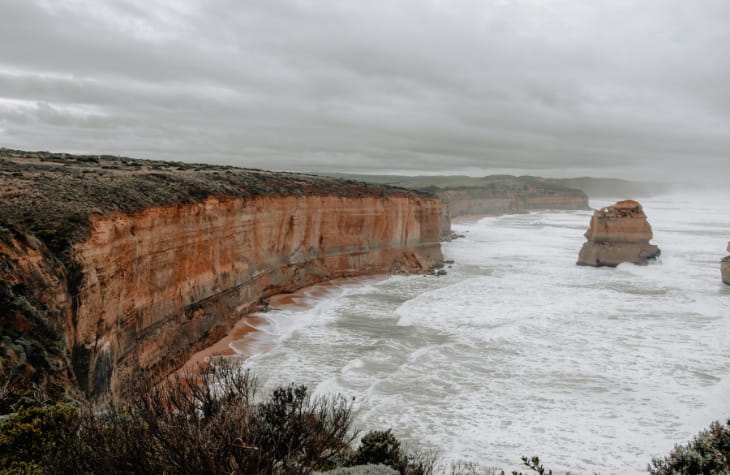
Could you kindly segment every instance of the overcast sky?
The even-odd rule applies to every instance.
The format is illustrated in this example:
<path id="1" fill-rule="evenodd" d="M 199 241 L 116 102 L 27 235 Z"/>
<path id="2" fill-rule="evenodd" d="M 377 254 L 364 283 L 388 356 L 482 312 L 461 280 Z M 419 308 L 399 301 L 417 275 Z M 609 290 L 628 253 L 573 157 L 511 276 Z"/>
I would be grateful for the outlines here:
<path id="1" fill-rule="evenodd" d="M 143 158 L 219 163 L 279 170 L 484 173 L 511 169 L 546 175 L 595 175 L 666 179 L 670 176 L 730 176 L 730 0 L 149 0 L 0 0 L 0 146 L 36 150 L 120 154 Z"/>

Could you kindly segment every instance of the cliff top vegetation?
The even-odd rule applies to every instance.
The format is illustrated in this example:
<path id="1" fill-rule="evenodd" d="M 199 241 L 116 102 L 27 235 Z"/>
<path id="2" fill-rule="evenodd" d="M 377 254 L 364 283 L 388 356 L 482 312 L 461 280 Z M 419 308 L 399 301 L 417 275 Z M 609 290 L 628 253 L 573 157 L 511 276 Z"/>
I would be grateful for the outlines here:
<path id="1" fill-rule="evenodd" d="M 333 176 L 360 180 L 373 183 L 387 184 L 417 189 L 432 189 L 444 191 L 454 189 L 478 188 L 500 186 L 504 189 L 511 189 L 517 191 L 527 186 L 548 192 L 558 192 L 569 196 L 573 193 L 578 196 L 576 192 L 581 191 L 593 198 L 600 197 L 609 197 L 613 198 L 622 196 L 643 197 L 670 192 L 673 187 L 665 183 L 637 181 L 611 178 L 587 177 L 563 178 L 548 178 L 532 176 L 491 175 L 482 177 L 474 177 L 459 175 L 437 176 L 366 175 L 341 174 L 333 174 Z"/>
<path id="2" fill-rule="evenodd" d="M 199 202 L 210 196 L 256 197 L 261 195 L 300 196 L 304 195 L 357 197 L 372 196 L 383 197 L 390 196 L 419 195 L 414 190 L 352 180 L 320 176 L 213 165 L 163 161 L 153 161 L 107 155 L 73 155 L 64 153 L 30 152 L 0 148 L 0 238 L 12 228 L 30 233 L 42 240 L 54 253 L 66 250 L 70 242 L 76 242 L 82 238 L 90 215 L 114 212 L 133 213 L 150 207 Z"/>
<path id="3" fill-rule="evenodd" d="M 456 175 L 448 176 L 412 176 L 378 175 L 340 175 L 332 175 L 358 179 L 366 182 L 384 184 L 433 193 L 439 195 L 451 191 L 460 191 L 468 194 L 482 197 L 487 196 L 500 197 L 517 194 L 527 197 L 534 196 L 546 196 L 555 195 L 585 197 L 586 193 L 581 189 L 565 184 L 558 180 L 532 176 L 492 175 L 481 177 L 473 177 Z"/>

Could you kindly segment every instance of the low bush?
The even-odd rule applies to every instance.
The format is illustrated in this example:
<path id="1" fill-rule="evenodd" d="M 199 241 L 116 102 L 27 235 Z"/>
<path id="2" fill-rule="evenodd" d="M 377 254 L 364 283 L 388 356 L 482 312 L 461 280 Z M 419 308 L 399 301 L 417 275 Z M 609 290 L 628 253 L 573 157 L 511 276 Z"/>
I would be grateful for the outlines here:
<path id="1" fill-rule="evenodd" d="M 730 474 L 730 419 L 724 426 L 718 422 L 713 422 L 707 430 L 702 431 L 690 442 L 681 446 L 676 446 L 668 456 L 661 458 L 654 458 L 648 468 L 649 472 L 654 475 L 699 474 Z"/>
<path id="2" fill-rule="evenodd" d="M 383 465 L 396 470 L 402 475 L 427 475 L 433 473 L 435 468 L 435 458 L 424 454 L 410 453 L 401 450 L 401 443 L 392 433 L 390 429 L 383 431 L 370 431 L 362 438 L 358 449 L 350 460 L 348 465 Z"/>
<path id="3" fill-rule="evenodd" d="M 67 404 L 22 410 L 0 424 L 0 470 L 4 473 L 15 470 L 19 473 L 127 473 L 228 474 L 233 473 L 304 474 L 336 467 L 351 457 L 355 433 L 351 430 L 352 416 L 350 404 L 340 397 L 313 398 L 304 386 L 279 387 L 262 402 L 254 402 L 257 381 L 246 372 L 229 364 L 211 366 L 200 374 L 199 380 L 182 379 L 163 387 L 141 388 L 135 399 L 128 403 L 108 405 L 101 410 L 78 410 Z"/>
<path id="4" fill-rule="evenodd" d="M 400 452 L 400 443 L 390 430 L 384 431 L 372 431 L 366 434 L 362 439 L 359 447 L 355 455 L 352 459 L 352 465 L 380 464 L 388 466 L 396 469 L 400 469 L 402 464 L 402 456 Z"/>
<path id="5" fill-rule="evenodd" d="M 80 421 L 79 410 L 75 407 L 67 403 L 57 403 L 43 407 L 31 407 L 22 409 L 6 418 L 0 425 L 0 473 L 43 473 L 44 460 L 48 454 L 54 453 L 66 446 L 69 440 L 72 439 Z"/>

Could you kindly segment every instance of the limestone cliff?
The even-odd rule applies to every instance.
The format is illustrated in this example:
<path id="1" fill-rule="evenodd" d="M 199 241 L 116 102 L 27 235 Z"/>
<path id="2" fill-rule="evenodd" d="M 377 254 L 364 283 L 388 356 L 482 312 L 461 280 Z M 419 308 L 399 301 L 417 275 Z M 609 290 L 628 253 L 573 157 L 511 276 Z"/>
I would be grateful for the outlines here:
<path id="1" fill-rule="evenodd" d="M 122 391 L 126 380 L 143 374 L 156 379 L 176 368 L 192 353 L 219 339 L 241 317 L 252 310 L 262 298 L 338 277 L 378 273 L 423 271 L 441 259 L 439 243 L 440 206 L 437 200 L 408 197 L 373 197 L 347 198 L 335 196 L 311 197 L 259 197 L 248 200 L 214 197 L 194 205 L 153 208 L 137 214 L 95 217 L 90 237 L 73 250 L 84 275 L 79 288 L 79 306 L 74 319 L 66 325 L 74 345 L 82 345 L 93 353 L 88 386 L 101 394 L 109 387 L 116 393 Z"/>
<path id="2" fill-rule="evenodd" d="M 239 318 L 254 308 L 262 298 L 338 277 L 378 273 L 423 271 L 441 261 L 440 238 L 442 211 L 439 199 L 411 191 L 326 178 L 219 167 L 142 161 L 112 157 L 12 156 L 0 160 L 0 226 L 0 296 L 3 337 L 0 376 L 7 375 L 17 361 L 25 376 L 38 379 L 51 375 L 56 382 L 75 377 L 86 392 L 94 396 L 123 395 L 136 378 L 161 379 L 193 354 L 223 336 Z M 43 338 L 33 337 L 42 328 Z"/>
<path id="3" fill-rule="evenodd" d="M 588 209 L 588 197 L 583 191 L 551 183 L 542 178 L 526 176 L 494 175 L 485 177 L 465 180 L 461 186 L 457 180 L 423 188 L 434 193 L 443 200 L 452 219 L 472 215 L 497 215 L 528 212 L 535 210 L 561 210 Z"/>
<path id="4" fill-rule="evenodd" d="M 722 279 L 724 283 L 730 285 L 730 256 L 726 256 L 721 262 L 721 271 Z M 727 251 L 730 252 L 730 241 L 727 247 Z"/>
<path id="5" fill-rule="evenodd" d="M 522 193 L 513 191 L 495 191 L 487 189 L 474 189 L 472 190 L 445 190 L 437 194 L 447 203 L 449 213 L 452 218 L 473 215 L 497 215 L 526 212 L 537 210 L 565 210 L 584 209 L 588 208 L 587 196 L 581 192 L 568 194 L 556 192 L 551 193 L 536 191 Z"/>
<path id="6" fill-rule="evenodd" d="M 653 236 L 652 230 L 640 204 L 632 200 L 626 200 L 595 211 L 592 217 L 589 230 L 585 234 L 587 241 L 581 248 L 577 264 L 591 266 L 615 266 L 621 263 L 628 262 L 643 264 L 659 255 L 660 251 L 657 246 L 649 243 Z"/>
<path id="7" fill-rule="evenodd" d="M 568 186 L 553 179 L 529 176 L 495 175 L 480 177 L 454 176 L 410 176 L 388 175 L 345 175 L 341 174 L 337 176 L 354 178 L 373 183 L 384 184 L 426 191 L 435 194 L 447 204 L 443 232 L 444 237 L 450 236 L 449 218 L 455 218 L 472 215 L 496 215 L 527 212 L 535 210 L 589 210 L 588 197 L 584 191 L 575 187 Z"/>

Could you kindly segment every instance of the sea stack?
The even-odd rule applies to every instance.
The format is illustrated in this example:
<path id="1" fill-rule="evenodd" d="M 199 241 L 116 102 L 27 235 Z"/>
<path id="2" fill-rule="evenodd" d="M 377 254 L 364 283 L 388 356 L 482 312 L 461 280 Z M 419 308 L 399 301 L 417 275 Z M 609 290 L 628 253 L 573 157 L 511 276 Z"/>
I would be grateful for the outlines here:
<path id="1" fill-rule="evenodd" d="M 730 285 L 730 255 L 721 260 L 721 271 L 722 279 L 725 284 Z M 730 252 L 730 241 L 727 247 L 727 251 Z"/>
<path id="2" fill-rule="evenodd" d="M 577 264 L 589 266 L 607 266 L 614 267 L 621 263 L 628 262 L 639 264 L 646 264 L 649 259 L 656 258 L 660 253 L 659 247 L 649 243 L 653 236 L 652 230 L 640 203 L 632 200 L 625 200 L 601 209 L 594 212 L 589 229 L 585 234 L 587 241 L 583 246 L 580 252 Z"/>

